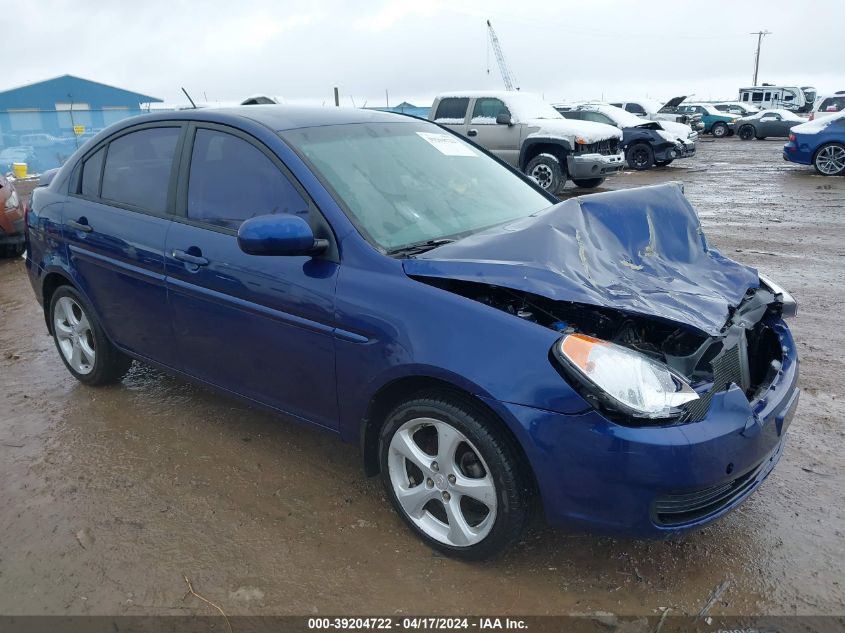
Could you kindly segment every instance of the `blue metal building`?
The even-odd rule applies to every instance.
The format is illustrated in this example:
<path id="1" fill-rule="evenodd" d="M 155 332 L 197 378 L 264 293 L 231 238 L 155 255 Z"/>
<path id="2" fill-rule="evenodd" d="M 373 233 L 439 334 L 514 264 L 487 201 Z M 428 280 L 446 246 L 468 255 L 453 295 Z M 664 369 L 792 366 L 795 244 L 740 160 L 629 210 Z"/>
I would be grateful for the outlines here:
<path id="1" fill-rule="evenodd" d="M 27 162 L 31 171 L 39 171 L 60 165 L 84 140 L 116 121 L 144 112 L 148 103 L 161 102 L 161 99 L 70 75 L 53 78 L 0 92 L 0 172 L 9 171 L 12 162 Z"/>

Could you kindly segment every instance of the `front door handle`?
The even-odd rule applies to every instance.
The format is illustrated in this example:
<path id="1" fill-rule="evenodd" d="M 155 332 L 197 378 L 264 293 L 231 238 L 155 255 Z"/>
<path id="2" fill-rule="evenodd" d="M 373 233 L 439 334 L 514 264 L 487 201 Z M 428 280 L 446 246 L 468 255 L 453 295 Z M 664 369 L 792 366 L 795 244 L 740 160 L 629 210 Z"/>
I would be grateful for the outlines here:
<path id="1" fill-rule="evenodd" d="M 209 261 L 207 258 L 200 256 L 193 255 L 181 250 L 174 250 L 172 254 L 175 259 L 197 266 L 203 266 L 208 265 Z"/>
<path id="2" fill-rule="evenodd" d="M 467 134 L 469 137 L 473 137 L 477 136 L 478 132 L 476 128 L 475 130 L 474 128 L 468 130 Z"/>
<path id="3" fill-rule="evenodd" d="M 86 218 L 82 217 L 77 221 L 70 220 L 66 222 L 67 226 L 79 231 L 86 232 L 92 232 L 93 228 L 88 223 Z"/>

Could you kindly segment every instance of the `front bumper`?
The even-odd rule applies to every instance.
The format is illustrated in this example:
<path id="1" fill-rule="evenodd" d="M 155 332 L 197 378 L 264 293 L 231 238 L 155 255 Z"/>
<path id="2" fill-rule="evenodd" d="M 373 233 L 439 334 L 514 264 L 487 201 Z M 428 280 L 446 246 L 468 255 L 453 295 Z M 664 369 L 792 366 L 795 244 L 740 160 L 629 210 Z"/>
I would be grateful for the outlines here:
<path id="1" fill-rule="evenodd" d="M 660 161 L 665 161 L 694 156 L 696 151 L 696 145 L 692 142 L 678 142 L 674 144 L 665 144 L 655 149 L 655 160 Z"/>
<path id="2" fill-rule="evenodd" d="M 11 220 L 10 218 L 6 223 L 6 227 L 0 224 L 0 245 L 19 245 L 25 243 L 24 223 L 23 218 Z"/>
<path id="3" fill-rule="evenodd" d="M 785 323 L 781 319 L 772 324 L 785 350 L 781 369 L 763 396 L 751 404 L 736 385 L 714 397 L 704 420 L 659 427 L 628 427 L 610 422 L 594 409 L 571 416 L 510 403 L 502 405 L 520 435 L 537 480 L 547 519 L 551 524 L 645 537 L 660 537 L 698 527 L 727 513 L 744 501 L 770 473 L 781 455 L 784 439 L 798 402 L 798 364 L 794 342 Z"/>
<path id="4" fill-rule="evenodd" d="M 624 152 L 618 152 L 617 154 L 605 155 L 596 153 L 592 154 L 571 155 L 567 156 L 567 169 L 568 177 L 573 180 L 578 179 L 585 179 L 603 177 L 617 173 L 622 170 L 624 163 Z"/>

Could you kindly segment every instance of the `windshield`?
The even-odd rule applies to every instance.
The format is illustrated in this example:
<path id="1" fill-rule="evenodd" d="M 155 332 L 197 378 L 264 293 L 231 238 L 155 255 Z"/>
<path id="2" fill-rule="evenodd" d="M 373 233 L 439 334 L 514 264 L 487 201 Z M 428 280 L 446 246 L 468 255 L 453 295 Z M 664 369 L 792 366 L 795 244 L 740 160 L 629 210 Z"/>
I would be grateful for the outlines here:
<path id="1" fill-rule="evenodd" d="M 549 199 L 506 168 L 457 137 L 434 125 L 418 121 L 356 124 L 296 129 L 280 133 L 334 192 L 364 236 L 385 251 L 397 250 L 408 245 L 464 236 L 492 226 L 530 215 L 552 205 Z"/>

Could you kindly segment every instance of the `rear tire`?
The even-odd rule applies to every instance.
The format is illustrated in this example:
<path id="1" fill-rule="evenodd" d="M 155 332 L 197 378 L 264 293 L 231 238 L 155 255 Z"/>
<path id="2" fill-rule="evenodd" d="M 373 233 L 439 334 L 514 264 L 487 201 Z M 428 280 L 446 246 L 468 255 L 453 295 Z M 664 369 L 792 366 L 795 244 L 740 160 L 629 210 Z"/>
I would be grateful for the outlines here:
<path id="1" fill-rule="evenodd" d="M 449 556 L 466 560 L 479 560 L 498 555 L 518 540 L 528 520 L 532 489 L 530 480 L 512 443 L 500 428 L 499 421 L 467 398 L 444 391 L 435 391 L 422 394 L 397 406 L 387 417 L 379 439 L 379 455 L 382 480 L 391 503 L 404 522 L 429 546 Z"/>
<path id="2" fill-rule="evenodd" d="M 566 180 L 562 166 L 558 158 L 551 154 L 545 153 L 541 153 L 530 160 L 525 169 L 524 173 L 534 180 L 539 186 L 549 193 L 554 194 L 562 188 Z"/>
<path id="3" fill-rule="evenodd" d="M 132 360 L 114 347 L 105 335 L 90 305 L 78 291 L 69 285 L 62 285 L 54 292 L 50 302 L 49 313 L 49 320 L 55 344 L 62 360 L 70 373 L 78 380 L 86 385 L 97 386 L 110 384 L 120 381 L 130 368 Z"/>
<path id="4" fill-rule="evenodd" d="M 739 130 L 737 134 L 741 140 L 748 141 L 755 137 L 756 135 L 754 127 L 751 125 L 742 125 Z"/>
<path id="5" fill-rule="evenodd" d="M 714 137 L 719 138 L 726 137 L 729 133 L 729 129 L 727 125 L 723 122 L 718 122 L 713 125 L 711 129 L 711 133 Z"/>
<path id="6" fill-rule="evenodd" d="M 813 159 L 813 165 L 818 173 L 825 176 L 830 176 L 845 175 L 845 145 L 838 143 L 828 143 L 820 147 L 817 151 Z"/>
<path id="7" fill-rule="evenodd" d="M 639 171 L 650 169 L 654 163 L 654 154 L 652 149 L 648 144 L 639 142 L 634 144 L 627 149 L 626 154 L 626 159 L 628 164 L 631 169 Z"/>
<path id="8" fill-rule="evenodd" d="M 573 179 L 573 183 L 578 187 L 583 188 L 595 188 L 601 185 L 605 180 L 605 178 L 601 177 L 600 178 L 582 179 Z"/>

